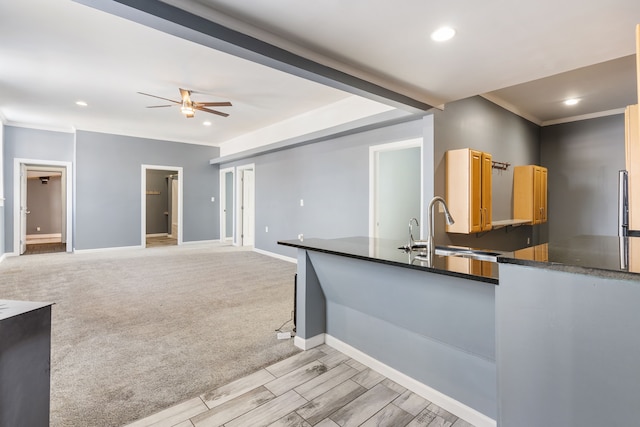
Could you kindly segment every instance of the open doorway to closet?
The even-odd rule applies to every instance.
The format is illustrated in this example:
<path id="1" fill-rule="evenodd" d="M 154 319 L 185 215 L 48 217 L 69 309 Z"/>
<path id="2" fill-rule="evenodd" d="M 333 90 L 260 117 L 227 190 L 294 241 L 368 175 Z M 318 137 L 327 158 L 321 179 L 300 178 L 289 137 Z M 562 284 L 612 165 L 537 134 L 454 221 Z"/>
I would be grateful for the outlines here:
<path id="1" fill-rule="evenodd" d="M 178 245 L 182 243 L 182 168 L 178 167 L 164 166 L 142 165 L 142 230 L 141 247 L 152 247 Z"/>
<path id="2" fill-rule="evenodd" d="M 22 159 L 14 159 L 14 253 L 19 255 L 58 252 L 72 252 L 71 205 L 71 163 L 63 162 Z"/>

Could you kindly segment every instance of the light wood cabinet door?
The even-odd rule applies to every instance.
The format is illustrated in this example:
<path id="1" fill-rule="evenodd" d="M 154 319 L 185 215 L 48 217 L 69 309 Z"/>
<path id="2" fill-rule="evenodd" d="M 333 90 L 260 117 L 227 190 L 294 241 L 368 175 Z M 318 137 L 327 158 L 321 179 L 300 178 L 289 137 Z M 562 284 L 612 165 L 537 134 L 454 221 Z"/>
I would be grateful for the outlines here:
<path id="1" fill-rule="evenodd" d="M 640 238 L 629 238 L 629 249 L 628 247 L 629 261 L 628 270 L 631 272 L 640 273 Z"/>
<path id="2" fill-rule="evenodd" d="M 517 259 L 536 261 L 541 261 L 548 262 L 549 257 L 548 254 L 548 243 L 544 243 L 536 246 L 528 247 L 514 251 L 514 254 Z"/>
<path id="3" fill-rule="evenodd" d="M 636 105 L 628 106 L 625 111 L 625 149 L 626 169 L 628 173 L 629 211 L 629 230 L 640 230 L 640 110 L 637 104 Z"/>
<path id="4" fill-rule="evenodd" d="M 548 199 L 548 191 L 547 180 L 548 172 L 546 168 L 541 167 L 540 184 L 540 193 L 541 223 L 547 222 L 547 217 L 548 207 L 547 203 Z"/>
<path id="5" fill-rule="evenodd" d="M 471 220 L 470 225 L 470 232 L 478 232 L 482 230 L 482 170 L 482 153 L 474 150 L 470 150 L 470 166 L 471 170 L 470 175 L 470 193 L 465 197 L 470 197 L 470 216 Z M 459 197 L 463 197 L 466 195 L 462 195 Z"/>
<path id="6" fill-rule="evenodd" d="M 481 206 L 482 212 L 481 231 L 486 231 L 492 229 L 492 156 L 488 153 L 482 153 L 482 163 L 483 167 L 482 178 L 482 201 Z"/>
<path id="7" fill-rule="evenodd" d="M 527 220 L 531 224 L 539 224 L 547 221 L 547 169 L 543 167 L 535 165 L 527 165 L 514 167 L 514 215 L 515 219 Z"/>
<path id="8" fill-rule="evenodd" d="M 491 230 L 491 185 L 492 158 L 490 154 L 467 148 L 465 149 L 451 150 L 446 153 L 446 193 L 445 198 L 450 211 L 455 221 L 454 225 L 447 225 L 446 232 L 467 234 Z"/>

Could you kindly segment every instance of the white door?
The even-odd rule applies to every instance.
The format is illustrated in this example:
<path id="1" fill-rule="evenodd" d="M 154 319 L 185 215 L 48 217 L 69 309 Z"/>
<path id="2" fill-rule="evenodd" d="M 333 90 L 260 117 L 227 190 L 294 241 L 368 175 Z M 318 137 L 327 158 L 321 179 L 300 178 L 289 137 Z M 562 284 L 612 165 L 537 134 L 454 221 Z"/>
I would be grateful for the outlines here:
<path id="1" fill-rule="evenodd" d="M 29 212 L 27 205 L 27 168 L 25 164 L 21 162 L 20 167 L 20 255 L 24 254 L 26 250 L 26 240 L 27 220 L 27 216 Z"/>
<path id="2" fill-rule="evenodd" d="M 234 236 L 234 168 L 224 169 L 220 171 L 220 231 L 221 241 L 232 241 Z"/>
<path id="3" fill-rule="evenodd" d="M 255 242 L 255 223 L 254 216 L 255 208 L 254 203 L 255 197 L 254 184 L 254 173 L 253 169 L 246 169 L 242 171 L 242 246 L 252 246 Z"/>
<path id="4" fill-rule="evenodd" d="M 179 211 L 178 204 L 179 196 L 179 183 L 178 179 L 171 179 L 170 181 L 172 186 L 171 190 L 171 216 L 170 233 L 171 237 L 177 239 L 178 237 Z"/>

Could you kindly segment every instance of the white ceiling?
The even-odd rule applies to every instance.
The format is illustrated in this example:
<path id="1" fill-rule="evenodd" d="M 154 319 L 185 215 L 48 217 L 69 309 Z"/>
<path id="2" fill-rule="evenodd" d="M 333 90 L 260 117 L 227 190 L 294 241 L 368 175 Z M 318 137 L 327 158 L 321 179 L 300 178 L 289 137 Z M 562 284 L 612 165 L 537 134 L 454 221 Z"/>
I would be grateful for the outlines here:
<path id="1" fill-rule="evenodd" d="M 476 1 L 378 0 L 304 2 L 297 0 L 165 0 L 170 3 L 313 60 L 435 106 L 482 93 L 541 125 L 615 109 L 637 102 L 635 71 L 635 25 L 640 23 L 640 3 L 636 0 L 544 0 L 525 2 L 497 0 Z M 23 0 L 0 2 L 0 112 L 6 123 L 54 129 L 82 129 L 197 143 L 219 144 L 347 98 L 350 94 L 217 51 L 68 0 Z M 184 119 L 176 108 L 144 109 L 156 101 L 136 94 L 140 91 L 178 100 L 178 86 L 198 91 L 193 100 L 232 101 L 233 107 L 219 108 L 231 114 L 227 119 L 198 112 L 195 119 Z M 439 45 L 429 40 L 429 33 L 445 23 L 457 30 L 455 39 Z M 567 97 L 578 97 L 583 100 L 570 110 L 560 102 Z M 90 104 L 83 109 L 74 104 L 78 98 Z M 201 125 L 205 119 L 214 123 L 209 128 Z"/>

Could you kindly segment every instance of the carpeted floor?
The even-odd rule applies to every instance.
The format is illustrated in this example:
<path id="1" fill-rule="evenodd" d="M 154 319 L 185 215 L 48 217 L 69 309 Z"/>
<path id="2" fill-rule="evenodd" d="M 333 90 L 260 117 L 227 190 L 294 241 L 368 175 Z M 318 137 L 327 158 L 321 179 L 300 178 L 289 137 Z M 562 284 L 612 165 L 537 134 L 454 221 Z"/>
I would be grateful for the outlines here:
<path id="1" fill-rule="evenodd" d="M 295 265 L 246 250 L 214 245 L 188 245 L 186 246 L 80 254 L 46 254 L 9 258 L 0 264 L 0 298 L 53 302 L 51 423 L 52 427 L 120 426 L 213 389 L 297 352 L 291 340 L 277 340 L 274 330 L 291 317 Z"/>

